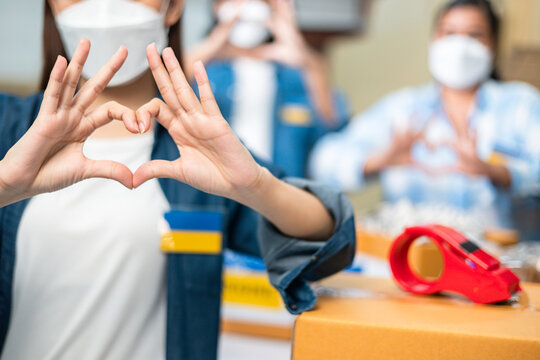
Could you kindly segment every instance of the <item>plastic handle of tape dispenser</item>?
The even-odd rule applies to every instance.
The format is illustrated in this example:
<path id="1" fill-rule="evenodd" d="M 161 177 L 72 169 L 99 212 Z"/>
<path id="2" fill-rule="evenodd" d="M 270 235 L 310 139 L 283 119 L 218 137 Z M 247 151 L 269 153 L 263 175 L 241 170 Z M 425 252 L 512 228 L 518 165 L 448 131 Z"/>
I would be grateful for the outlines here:
<path id="1" fill-rule="evenodd" d="M 508 269 L 500 265 L 499 261 L 479 248 L 464 236 L 455 230 L 441 225 L 426 225 L 406 228 L 404 232 L 396 238 L 390 250 L 389 259 L 393 275 L 400 287 L 407 291 L 417 294 L 432 294 L 444 291 L 459 293 L 476 303 L 493 303 L 507 300 L 512 297 L 514 293 L 521 290 L 519 286 L 519 278 Z M 431 238 L 439 249 L 443 257 L 444 265 L 441 275 L 438 279 L 431 281 L 421 278 L 414 273 L 410 267 L 408 259 L 408 253 L 413 241 L 421 237 Z"/>

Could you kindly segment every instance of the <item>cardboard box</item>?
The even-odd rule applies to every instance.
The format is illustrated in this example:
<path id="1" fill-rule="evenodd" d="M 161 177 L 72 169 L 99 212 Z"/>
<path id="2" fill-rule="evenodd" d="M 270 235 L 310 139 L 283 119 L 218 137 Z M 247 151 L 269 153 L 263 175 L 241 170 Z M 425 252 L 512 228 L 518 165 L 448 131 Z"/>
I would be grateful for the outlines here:
<path id="1" fill-rule="evenodd" d="M 224 279 L 222 316 L 222 331 L 258 336 L 286 339 L 290 339 L 295 318 L 286 309 L 277 290 L 272 287 L 265 272 L 251 272 L 226 269 Z"/>
<path id="2" fill-rule="evenodd" d="M 225 265 L 222 298 L 222 318 L 221 327 L 222 331 L 250 335 L 284 339 L 291 339 L 294 321 L 296 317 L 287 311 L 279 293 L 270 283 L 261 259 L 228 251 L 224 253 Z"/>
<path id="3" fill-rule="evenodd" d="M 366 278 L 359 275 L 338 275 L 327 280 L 321 284 L 332 289 L 339 297 L 321 297 L 316 309 L 302 314 L 296 319 L 293 342 L 293 360 L 304 360 L 393 359 L 437 360 L 456 359 L 462 360 L 483 359 L 496 360 L 503 359 L 540 360 L 540 285 L 524 283 L 520 302 L 512 305 L 476 305 L 463 298 L 440 296 L 418 296 L 406 293 L 398 288 L 391 280 Z"/>
<path id="4" fill-rule="evenodd" d="M 222 331 L 241 334 L 291 340 L 296 315 L 289 314 L 278 291 L 271 285 L 266 272 L 264 263 L 261 259 L 237 253 L 227 250 L 224 254 L 225 269 L 224 273 L 222 299 L 222 316 L 221 327 Z M 356 272 L 360 270 L 352 266 L 346 270 L 350 272 Z"/>
<path id="5" fill-rule="evenodd" d="M 502 61 L 502 67 L 503 79 L 509 81 L 522 81 L 527 82 L 540 90 L 540 74 L 538 70 L 540 66 L 540 47 L 536 46 L 517 46 L 512 49 L 509 56 Z"/>
<path id="6" fill-rule="evenodd" d="M 377 257 L 383 259 L 388 259 L 388 254 L 392 243 L 394 239 L 384 234 L 372 232 L 364 229 L 361 226 L 357 224 L 356 229 L 356 239 L 357 251 L 365 254 Z"/>

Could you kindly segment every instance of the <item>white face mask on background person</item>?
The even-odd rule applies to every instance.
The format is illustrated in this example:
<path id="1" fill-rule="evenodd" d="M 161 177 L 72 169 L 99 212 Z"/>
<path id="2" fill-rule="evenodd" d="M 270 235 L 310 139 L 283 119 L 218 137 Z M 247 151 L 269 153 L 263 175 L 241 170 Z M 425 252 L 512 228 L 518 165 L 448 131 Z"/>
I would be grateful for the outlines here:
<path id="1" fill-rule="evenodd" d="M 242 4 L 238 4 L 230 1 L 223 4 L 218 11 L 218 20 L 221 22 L 229 22 L 238 16 L 237 21 L 231 30 L 229 37 L 229 42 L 236 47 L 248 49 L 253 48 L 262 44 L 269 39 L 270 33 L 264 23 L 271 17 L 271 8 L 266 2 L 259 0 L 251 0 Z"/>
<path id="2" fill-rule="evenodd" d="M 67 54 L 71 59 L 81 38 L 86 37 L 91 41 L 91 49 L 82 72 L 83 76 L 88 79 L 95 75 L 98 71 L 118 49 L 121 45 L 128 49 L 128 57 L 120 69 L 111 80 L 108 86 L 117 86 L 129 83 L 141 76 L 148 68 L 145 47 L 154 41 L 160 53 L 168 44 L 168 29 L 164 23 L 165 13 L 167 9 L 168 1 L 164 1 L 162 11 L 158 12 L 148 6 L 129 0 L 84 0 L 69 7 L 58 14 L 55 20 Z"/>
<path id="3" fill-rule="evenodd" d="M 441 84 L 450 88 L 460 90 L 469 89 L 485 81 L 491 75 L 493 64 L 493 55 L 489 49 L 482 43 L 468 36 L 462 35 L 450 35 L 437 40 L 430 45 L 429 52 L 429 65 L 430 71 L 435 80 Z"/>

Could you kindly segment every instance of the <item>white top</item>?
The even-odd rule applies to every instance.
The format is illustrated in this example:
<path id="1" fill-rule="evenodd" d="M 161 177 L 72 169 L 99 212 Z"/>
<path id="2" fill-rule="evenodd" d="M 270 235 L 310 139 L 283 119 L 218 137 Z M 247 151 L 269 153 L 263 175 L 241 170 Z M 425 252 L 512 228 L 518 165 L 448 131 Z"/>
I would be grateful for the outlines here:
<path id="1" fill-rule="evenodd" d="M 14 280 L 12 317 L 7 338 L 2 356 L 2 360 L 67 359 L 97 359 L 132 360 L 165 359 L 166 290 L 165 285 L 166 257 L 160 252 L 158 224 L 162 215 L 169 207 L 157 180 L 151 180 L 135 190 L 127 189 L 115 181 L 103 179 L 90 179 L 56 192 L 39 195 L 32 199 L 23 215 L 17 237 L 17 253 Z M 141 164 L 149 160 L 153 142 L 152 133 L 120 139 L 91 139 L 86 142 L 84 152 L 89 158 L 114 160 L 126 164 L 133 172 Z"/>
<path id="2" fill-rule="evenodd" d="M 275 67 L 270 62 L 247 58 L 239 58 L 233 62 L 233 68 L 235 79 L 234 105 L 231 117 L 231 126 L 237 135 L 254 154 L 268 161 L 273 161 L 273 126 L 275 97 L 277 84 L 276 80 Z"/>

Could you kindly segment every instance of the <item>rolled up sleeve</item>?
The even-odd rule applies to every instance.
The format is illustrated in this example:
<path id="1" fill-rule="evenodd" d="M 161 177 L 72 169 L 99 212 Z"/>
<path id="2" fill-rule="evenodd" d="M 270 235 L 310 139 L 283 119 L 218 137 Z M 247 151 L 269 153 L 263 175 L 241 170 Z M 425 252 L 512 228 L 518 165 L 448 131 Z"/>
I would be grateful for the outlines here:
<path id="1" fill-rule="evenodd" d="M 318 242 L 289 237 L 281 233 L 277 228 L 261 216 L 258 229 L 259 246 L 272 284 L 280 293 L 289 312 L 296 314 L 312 309 L 315 305 L 317 300 L 315 293 L 311 287 L 310 282 L 316 281 L 339 271 L 351 264 L 355 253 L 355 232 L 353 212 L 352 206 L 345 195 L 330 188 L 307 180 L 289 178 L 284 180 L 294 186 L 304 189 L 315 195 L 324 205 L 333 217 L 335 224 L 334 234 L 327 241 Z"/>

